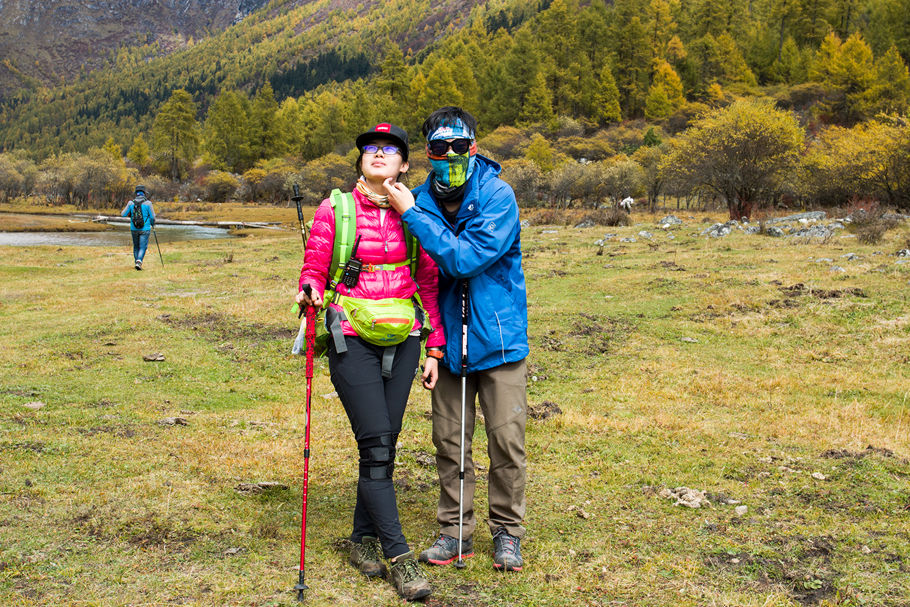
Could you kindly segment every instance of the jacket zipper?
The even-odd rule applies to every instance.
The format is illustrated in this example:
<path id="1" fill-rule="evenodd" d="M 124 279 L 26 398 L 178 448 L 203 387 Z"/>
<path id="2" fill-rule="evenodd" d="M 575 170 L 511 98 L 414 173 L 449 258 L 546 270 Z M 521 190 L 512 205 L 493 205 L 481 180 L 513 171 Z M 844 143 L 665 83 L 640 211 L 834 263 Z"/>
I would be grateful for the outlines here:
<path id="1" fill-rule="evenodd" d="M 497 324 L 499 332 L 501 345 L 501 352 L 503 363 L 506 363 L 506 360 L 504 348 L 504 342 L 501 324 L 500 319 L 497 312 L 494 311 L 494 315 L 496 316 Z"/>

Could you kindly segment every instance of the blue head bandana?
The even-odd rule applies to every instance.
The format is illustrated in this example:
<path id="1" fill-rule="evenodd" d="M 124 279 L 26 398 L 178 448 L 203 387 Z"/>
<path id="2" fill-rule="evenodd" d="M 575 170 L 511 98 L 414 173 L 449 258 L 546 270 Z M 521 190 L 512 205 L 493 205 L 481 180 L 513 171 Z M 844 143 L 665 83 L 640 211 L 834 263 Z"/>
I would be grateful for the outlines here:
<path id="1" fill-rule="evenodd" d="M 457 154 L 450 149 L 445 156 L 439 157 L 427 154 L 432 167 L 435 180 L 447 188 L 458 187 L 466 183 L 471 176 L 475 165 L 476 143 L 472 143 L 471 147 L 466 154 Z M 447 139 L 474 139 L 475 135 L 459 118 L 452 122 L 444 123 L 427 137 L 428 141 Z"/>

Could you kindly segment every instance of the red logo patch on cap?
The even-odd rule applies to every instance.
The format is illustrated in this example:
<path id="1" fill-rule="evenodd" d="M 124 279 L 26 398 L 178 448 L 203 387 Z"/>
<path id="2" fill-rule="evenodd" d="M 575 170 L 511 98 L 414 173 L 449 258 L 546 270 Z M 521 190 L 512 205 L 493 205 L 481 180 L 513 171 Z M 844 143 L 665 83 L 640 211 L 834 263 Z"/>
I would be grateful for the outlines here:
<path id="1" fill-rule="evenodd" d="M 377 126 L 373 129 L 377 132 L 390 132 L 391 126 L 390 124 L 386 123 L 383 123 L 376 125 Z"/>

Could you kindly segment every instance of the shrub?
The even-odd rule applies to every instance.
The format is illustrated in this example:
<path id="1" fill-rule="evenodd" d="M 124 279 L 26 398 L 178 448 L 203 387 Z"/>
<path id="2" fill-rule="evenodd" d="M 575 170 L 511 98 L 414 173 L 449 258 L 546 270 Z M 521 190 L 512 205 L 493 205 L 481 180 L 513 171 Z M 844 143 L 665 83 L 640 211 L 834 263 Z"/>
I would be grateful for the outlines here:
<path id="1" fill-rule="evenodd" d="M 213 171 L 206 176 L 204 181 L 205 191 L 205 199 L 214 202 L 225 202 L 233 197 L 240 184 L 238 179 L 230 173 L 219 171 Z"/>

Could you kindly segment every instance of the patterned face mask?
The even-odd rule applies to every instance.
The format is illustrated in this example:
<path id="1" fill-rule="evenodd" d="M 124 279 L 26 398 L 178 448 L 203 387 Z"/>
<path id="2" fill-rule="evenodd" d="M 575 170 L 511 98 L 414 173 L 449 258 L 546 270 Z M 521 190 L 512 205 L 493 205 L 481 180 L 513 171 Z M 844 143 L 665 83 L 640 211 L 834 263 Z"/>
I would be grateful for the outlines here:
<path id="1" fill-rule="evenodd" d="M 450 146 L 445 155 L 439 155 L 433 154 L 428 144 L 427 154 L 433 170 L 435 180 L 441 185 L 448 188 L 459 187 L 469 180 L 473 172 L 475 164 L 477 149 L 474 133 L 459 119 L 451 123 L 443 124 L 427 137 L 428 142 L 443 140 L 471 140 L 470 147 L 466 153 L 460 154 L 455 153 Z"/>
<path id="2" fill-rule="evenodd" d="M 448 187 L 458 187 L 466 183 L 473 173 L 476 159 L 474 153 L 470 152 L 460 155 L 450 151 L 444 158 L 429 158 L 433 170 L 434 178 L 442 185 Z"/>

